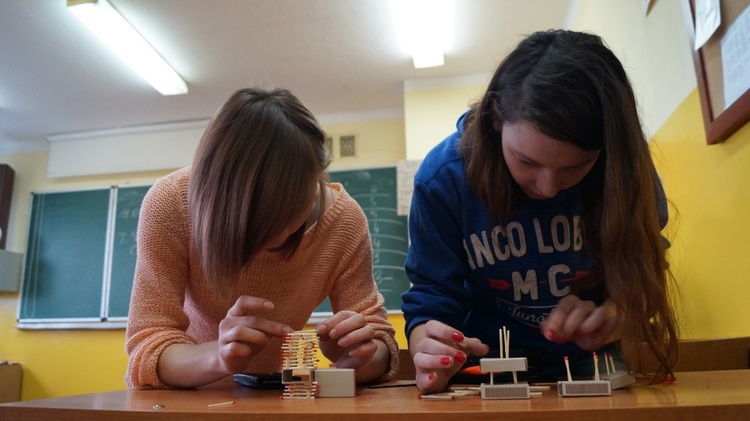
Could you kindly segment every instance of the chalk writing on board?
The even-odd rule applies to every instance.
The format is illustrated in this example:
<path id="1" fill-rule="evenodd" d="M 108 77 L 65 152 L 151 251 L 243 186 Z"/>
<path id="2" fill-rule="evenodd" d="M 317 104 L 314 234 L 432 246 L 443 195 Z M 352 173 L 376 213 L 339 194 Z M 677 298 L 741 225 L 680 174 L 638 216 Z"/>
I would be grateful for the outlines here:
<path id="1" fill-rule="evenodd" d="M 404 269 L 404 264 L 408 247 L 408 235 L 407 218 L 397 214 L 397 184 L 395 167 L 377 168 L 330 172 L 329 177 L 331 181 L 341 183 L 350 196 L 359 204 L 368 220 L 373 252 L 373 276 L 380 292 L 384 298 L 387 310 L 400 310 L 401 301 L 400 296 L 410 285 Z M 326 302 L 315 311 L 330 311 L 330 305 Z"/>
<path id="2" fill-rule="evenodd" d="M 121 246 L 126 246 L 129 255 L 134 256 L 136 255 L 136 243 L 137 229 L 129 229 L 127 230 L 118 230 L 115 237 L 115 242 Z M 122 222 L 133 221 L 137 224 L 140 207 L 136 208 L 126 208 L 118 210 L 117 219 L 117 226 L 120 226 Z"/>
<path id="3" fill-rule="evenodd" d="M 137 257 L 137 229 L 141 203 L 150 186 L 119 186 L 117 190 L 117 202 L 115 212 L 115 220 L 113 244 L 111 279 L 110 284 L 109 317 L 126 317 L 129 309 L 129 302 Z"/>

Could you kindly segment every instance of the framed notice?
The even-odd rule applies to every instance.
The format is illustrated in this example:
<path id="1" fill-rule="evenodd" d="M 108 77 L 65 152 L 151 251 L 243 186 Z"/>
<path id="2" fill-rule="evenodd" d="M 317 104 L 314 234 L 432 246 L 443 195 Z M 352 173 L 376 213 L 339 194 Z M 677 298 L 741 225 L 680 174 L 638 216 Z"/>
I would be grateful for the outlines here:
<path id="1" fill-rule="evenodd" d="M 704 122 L 707 144 L 716 144 L 724 141 L 750 120 L 750 63 L 750 22 L 750 0 L 720 1 L 720 21 L 717 28 L 705 42 L 697 49 L 693 48 L 693 57 Z M 703 0 L 683 0 L 685 15 L 691 46 L 695 45 L 696 24 L 700 26 L 704 17 L 701 13 Z"/>

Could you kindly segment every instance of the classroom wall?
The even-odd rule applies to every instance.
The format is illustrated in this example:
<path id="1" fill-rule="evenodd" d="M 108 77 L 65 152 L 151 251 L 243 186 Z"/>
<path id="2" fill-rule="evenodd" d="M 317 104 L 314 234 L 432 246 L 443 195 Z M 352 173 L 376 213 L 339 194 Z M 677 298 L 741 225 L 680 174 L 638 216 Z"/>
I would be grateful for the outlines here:
<path id="1" fill-rule="evenodd" d="M 602 36 L 623 62 L 637 95 L 643 121 L 651 140 L 655 161 L 672 205 L 671 219 L 667 229 L 673 244 L 669 256 L 680 292 L 676 298 L 681 309 L 680 324 L 684 338 L 708 338 L 750 336 L 750 310 L 746 303 L 750 288 L 745 269 L 750 253 L 750 221 L 746 218 L 750 189 L 747 181 L 750 170 L 750 128 L 746 126 L 722 144 L 710 146 L 706 144 L 693 64 L 682 1 L 672 0 L 652 0 L 648 14 L 642 9 L 640 1 L 613 1 L 583 0 L 574 26 L 576 30 L 590 31 Z"/>
<path id="2" fill-rule="evenodd" d="M 748 301 L 750 286 L 747 269 L 750 253 L 750 221 L 747 216 L 750 205 L 750 135 L 750 124 L 746 125 L 723 143 L 709 146 L 706 142 L 698 92 L 696 88 L 652 138 L 652 147 L 668 198 L 672 201 L 671 220 L 668 227 L 674 238 L 669 257 L 681 294 L 683 336 L 689 338 L 705 338 L 750 336 L 750 308 Z"/>
<path id="3" fill-rule="evenodd" d="M 406 81 L 404 85 L 404 109 L 406 144 L 406 160 L 421 160 L 439 142 L 456 130 L 456 123 L 458 119 L 475 102 L 481 99 L 484 88 L 492 76 L 488 74 L 470 75 L 464 77 Z"/>
<path id="4" fill-rule="evenodd" d="M 750 253 L 750 224 L 745 217 L 750 193 L 747 181 L 750 175 L 750 131 L 748 125 L 721 145 L 706 146 L 692 64 L 684 60 L 687 44 L 679 2 L 675 0 L 655 0 L 647 17 L 641 10 L 639 0 L 614 1 L 582 0 L 580 17 L 576 22 L 576 29 L 587 29 L 602 35 L 625 63 L 639 97 L 645 121 L 651 124 L 657 165 L 678 216 L 674 212 L 668 228 L 674 244 L 670 252 L 670 260 L 682 292 L 682 316 L 680 320 L 686 338 L 750 336 L 750 308 L 745 304 L 750 288 L 742 264 Z M 24 364 L 23 400 L 124 389 L 122 379 L 126 362 L 123 331 L 21 331 L 14 328 L 19 294 L 0 293 L 0 360 L 6 359 Z M 454 128 L 456 118 L 481 91 L 483 82 L 475 80 L 474 84 L 420 86 L 405 90 L 405 117 L 368 122 L 323 125 L 330 134 L 357 134 L 363 155 L 334 161 L 332 169 L 390 165 L 406 157 L 418 159 Z M 137 184 L 152 182 L 164 172 L 132 173 L 114 175 L 49 179 L 45 177 L 47 152 L 0 156 L 0 162 L 8 164 L 17 171 L 7 248 L 12 251 L 25 252 L 29 212 L 29 192 L 36 190 L 56 190 L 130 183 Z M 397 330 L 399 345 L 406 347 L 402 316 L 389 317 Z M 428 105 L 436 109 L 421 113 Z"/>
<path id="5" fill-rule="evenodd" d="M 641 116 L 648 138 L 655 133 L 696 86 L 696 81 L 683 10 L 681 5 L 683 0 L 650 0 L 651 5 L 647 15 L 640 0 L 622 0 L 612 1 L 590 0 L 580 0 L 579 14 L 574 25 L 574 30 L 591 32 L 600 35 L 623 63 L 636 93 L 641 111 Z"/>

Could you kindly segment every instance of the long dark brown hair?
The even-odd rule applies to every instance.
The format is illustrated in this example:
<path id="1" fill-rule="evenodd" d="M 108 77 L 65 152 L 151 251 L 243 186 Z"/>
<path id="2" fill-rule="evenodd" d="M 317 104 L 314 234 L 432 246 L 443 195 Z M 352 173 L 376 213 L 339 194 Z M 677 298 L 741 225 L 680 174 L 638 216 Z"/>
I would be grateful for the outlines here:
<path id="1" fill-rule="evenodd" d="M 620 341 L 623 356 L 630 367 L 642 374 L 653 374 L 653 381 L 660 381 L 672 373 L 677 351 L 677 328 L 670 289 L 673 278 L 667 263 L 661 230 L 666 222 L 666 214 L 660 215 L 659 203 L 663 192 L 657 178 L 648 145 L 638 116 L 636 100 L 630 83 L 621 63 L 599 37 L 591 34 L 560 30 L 535 32 L 525 39 L 498 67 L 482 99 L 473 108 L 467 120 L 461 146 L 465 159 L 468 184 L 487 205 L 493 218 L 503 220 L 520 208 L 527 199 L 512 177 L 503 157 L 500 132 L 495 128 L 519 122 L 527 122 L 546 135 L 590 151 L 601 150 L 597 162 L 581 183 L 583 207 L 582 222 L 584 241 L 592 262 L 589 275 L 576 289 L 601 288 L 618 309 Z M 647 367 L 644 352 L 650 352 L 658 363 L 656 367 Z"/>
<path id="2" fill-rule="evenodd" d="M 325 134 L 310 111 L 290 91 L 283 89 L 241 89 L 231 96 L 208 125 L 198 147 L 191 170 L 188 194 L 188 206 L 194 240 L 206 278 L 224 293 L 231 292 L 237 275 L 265 244 L 277 236 L 296 218 L 312 207 L 316 192 L 320 192 L 318 199 L 318 209 L 323 209 L 325 174 L 330 158 L 325 147 Z M 287 259 L 299 248 L 304 231 L 304 225 L 277 250 Z"/>

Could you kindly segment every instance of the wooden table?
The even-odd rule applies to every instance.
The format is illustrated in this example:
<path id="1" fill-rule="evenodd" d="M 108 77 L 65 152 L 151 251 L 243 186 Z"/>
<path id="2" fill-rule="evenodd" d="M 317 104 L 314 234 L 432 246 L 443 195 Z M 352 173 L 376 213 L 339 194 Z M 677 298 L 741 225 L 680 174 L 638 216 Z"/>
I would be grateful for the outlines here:
<path id="1" fill-rule="evenodd" d="M 166 390 L 144 391 L 126 390 L 77 396 L 0 404 L 0 420 L 33 420 L 37 419 L 74 420 L 152 420 L 227 420 L 242 419 L 265 420 L 354 420 L 359 421 L 416 420 L 499 420 L 518 421 L 544 419 L 585 421 L 590 420 L 710 420 L 750 420 L 750 370 L 732 370 L 726 371 L 677 373 L 677 383 L 670 385 L 638 386 L 613 391 L 612 396 L 564 398 L 558 397 L 555 386 L 543 392 L 541 397 L 519 400 L 483 400 L 478 396 L 463 396 L 450 401 L 421 401 L 415 386 L 371 389 L 360 389 L 355 398 L 320 398 L 308 400 L 280 400 L 280 390 L 253 390 L 240 386 L 229 386 L 204 390 Z M 235 400 L 234 405 L 209 408 L 210 404 Z"/>

